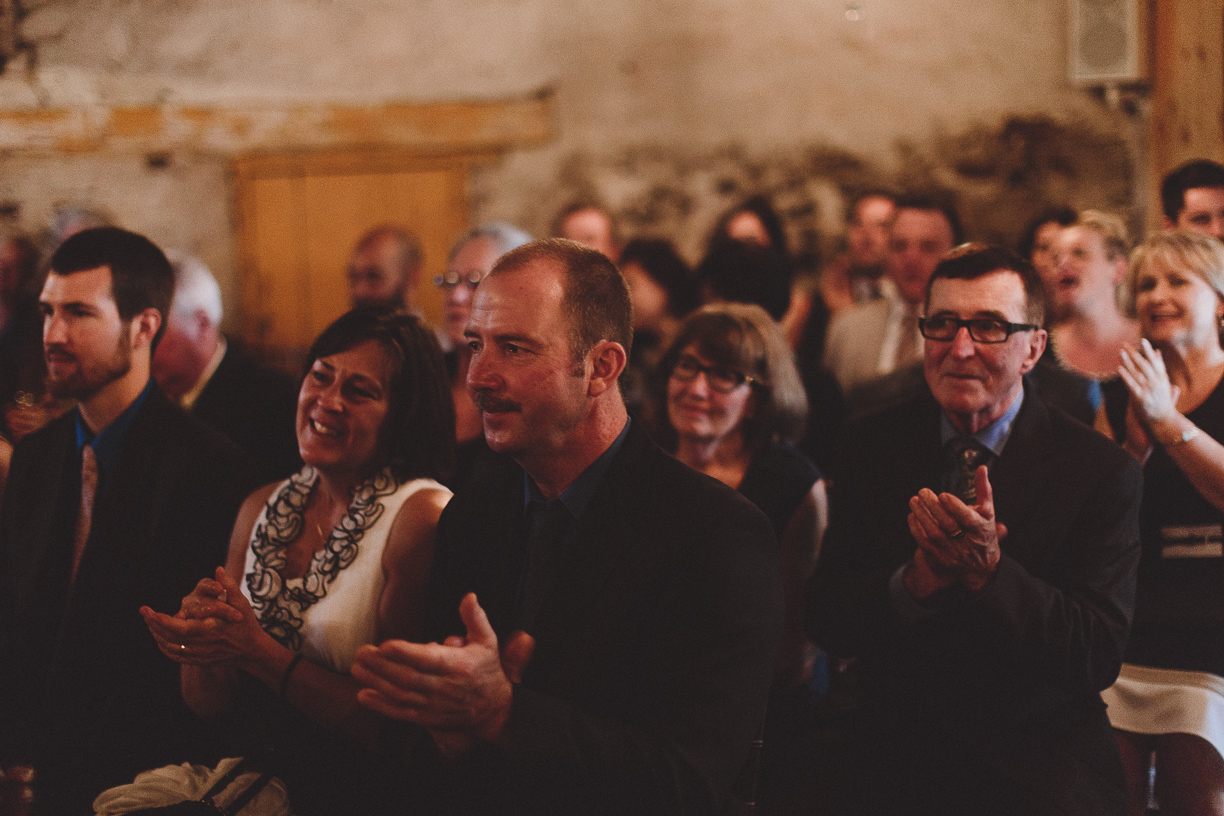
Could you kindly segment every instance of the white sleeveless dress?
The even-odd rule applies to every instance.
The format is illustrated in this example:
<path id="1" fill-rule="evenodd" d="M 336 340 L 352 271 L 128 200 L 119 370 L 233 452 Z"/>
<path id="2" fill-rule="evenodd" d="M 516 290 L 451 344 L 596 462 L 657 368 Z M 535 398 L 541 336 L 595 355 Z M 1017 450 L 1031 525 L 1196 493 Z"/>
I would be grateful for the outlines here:
<path id="1" fill-rule="evenodd" d="M 432 488 L 451 492 L 433 479 L 415 479 L 400 485 L 387 468 L 357 488 L 345 518 L 333 529 L 324 548 L 315 554 L 303 578 L 285 580 L 281 573 L 286 545 L 300 534 L 304 509 L 318 478 L 314 468 L 307 466 L 277 487 L 255 524 L 246 558 L 242 591 L 251 603 L 262 627 L 279 642 L 317 663 L 347 674 L 359 646 L 375 641 L 378 605 L 385 583 L 381 557 L 392 523 L 404 502 L 418 490 Z"/>

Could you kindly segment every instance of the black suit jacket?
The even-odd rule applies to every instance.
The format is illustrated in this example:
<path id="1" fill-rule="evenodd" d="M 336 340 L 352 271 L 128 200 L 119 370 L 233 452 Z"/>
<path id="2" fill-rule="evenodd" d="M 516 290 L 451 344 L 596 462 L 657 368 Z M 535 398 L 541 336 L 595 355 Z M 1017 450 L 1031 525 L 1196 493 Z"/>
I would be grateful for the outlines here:
<path id="1" fill-rule="evenodd" d="M 80 812 L 103 787 L 131 781 L 136 772 L 172 762 L 202 761 L 201 726 L 180 699 L 177 664 L 161 655 L 137 610 L 142 604 L 172 614 L 195 584 L 225 561 L 228 537 L 241 502 L 255 484 L 249 461 L 232 443 L 188 417 L 154 387 L 135 416 L 112 472 L 103 475 L 95 499 L 93 522 L 74 587 L 69 587 L 72 540 L 79 505 L 80 475 L 74 411 L 20 442 L 14 453 L 9 484 L 0 516 L 0 750 L 5 760 L 33 761 L 43 783 L 37 790 L 40 813 Z"/>
<path id="2" fill-rule="evenodd" d="M 1139 464 L 1103 437 L 1044 403 L 1029 388 L 1003 453 L 990 471 L 997 517 L 1008 528 L 996 577 L 977 598 L 953 587 L 932 598 L 932 614 L 909 626 L 901 622 L 889 594 L 890 577 L 916 550 L 906 523 L 909 499 L 925 486 L 940 491 L 939 407 L 929 393 L 852 426 L 834 480 L 831 526 L 808 595 L 809 628 L 816 642 L 840 656 L 858 656 L 863 688 L 861 733 L 884 744 L 899 763 L 941 762 L 948 795 L 971 788 L 991 812 L 1114 814 L 1124 801 L 1120 765 L 1099 692 L 1117 677 L 1133 607 L 1138 549 L 1137 509 L 1143 485 Z M 888 789 L 890 775 L 879 767 L 889 760 L 877 757 L 872 794 Z M 932 754 L 946 749 L 956 756 L 905 757 L 904 745 Z M 906 812 L 915 792 L 898 792 Z M 914 741 L 914 734 L 930 735 L 930 742 Z M 942 793 L 932 787 L 935 808 Z"/>
<path id="3" fill-rule="evenodd" d="M 516 686 L 506 749 L 485 748 L 450 770 L 460 781 L 449 785 L 464 812 L 517 813 L 710 813 L 723 801 L 761 724 L 782 627 L 782 598 L 774 537 L 767 518 L 736 492 L 667 456 L 634 424 L 579 523 L 554 592 L 545 601 L 533 632 L 538 644 L 521 685 Z M 431 591 L 430 637 L 464 633 L 456 611 L 463 594 L 474 591 L 501 639 L 519 628 L 516 600 L 525 554 L 523 470 L 507 458 L 492 457 L 489 467 L 455 496 L 441 518 Z"/>
<path id="4" fill-rule="evenodd" d="M 301 465 L 296 434 L 297 383 L 286 374 L 260 365 L 233 340 L 229 340 L 225 355 L 192 406 L 191 412 L 194 417 L 230 438 L 255 461 L 262 481 L 280 480 L 297 471 Z"/>

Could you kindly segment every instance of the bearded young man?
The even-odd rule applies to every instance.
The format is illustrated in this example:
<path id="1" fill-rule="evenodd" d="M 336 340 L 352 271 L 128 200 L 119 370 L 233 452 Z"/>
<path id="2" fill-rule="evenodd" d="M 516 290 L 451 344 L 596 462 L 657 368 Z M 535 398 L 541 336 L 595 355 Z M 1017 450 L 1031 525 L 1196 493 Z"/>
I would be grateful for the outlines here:
<path id="1" fill-rule="evenodd" d="M 17 445 L 0 520 L 0 763 L 33 765 L 36 773 L 36 813 L 89 812 L 91 799 L 107 787 L 128 782 L 141 770 L 205 756 L 206 736 L 179 696 L 177 666 L 160 655 L 138 612 L 139 606 L 172 607 L 224 559 L 228 534 L 241 501 L 253 486 L 250 462 L 232 443 L 183 414 L 150 381 L 151 355 L 162 333 L 174 286 L 173 272 L 162 251 L 141 235 L 110 227 L 83 231 L 64 242 L 54 256 L 40 299 L 49 390 L 57 397 L 79 400 L 76 408 Z"/>

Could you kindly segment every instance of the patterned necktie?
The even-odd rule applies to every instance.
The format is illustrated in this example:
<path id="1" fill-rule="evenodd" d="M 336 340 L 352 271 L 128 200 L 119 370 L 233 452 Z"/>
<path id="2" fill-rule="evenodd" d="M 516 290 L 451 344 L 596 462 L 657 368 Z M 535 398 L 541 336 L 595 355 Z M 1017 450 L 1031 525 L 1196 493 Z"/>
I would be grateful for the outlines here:
<path id="1" fill-rule="evenodd" d="M 953 466 L 953 483 L 951 492 L 971 507 L 976 504 L 976 491 L 975 476 L 978 466 L 986 461 L 987 451 L 974 438 L 966 436 L 957 436 L 948 443 L 948 450 Z"/>
<path id="2" fill-rule="evenodd" d="M 93 446 L 87 444 L 82 448 L 81 485 L 80 507 L 75 530 L 72 566 L 70 577 L 70 584 L 74 584 L 84 549 L 90 533 L 93 509 L 98 480 L 98 466 Z"/>

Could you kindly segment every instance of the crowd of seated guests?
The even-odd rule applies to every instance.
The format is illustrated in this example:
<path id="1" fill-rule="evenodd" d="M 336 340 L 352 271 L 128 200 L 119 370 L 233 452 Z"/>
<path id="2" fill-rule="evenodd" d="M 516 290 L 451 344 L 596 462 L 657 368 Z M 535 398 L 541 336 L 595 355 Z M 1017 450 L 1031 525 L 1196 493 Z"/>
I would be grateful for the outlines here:
<path id="1" fill-rule="evenodd" d="M 41 386 L 42 353 L 36 309 L 32 308 L 33 288 L 36 275 L 37 254 L 32 242 L 18 234 L 0 237 L 0 407 L 16 402 L 20 391 L 22 401 L 32 402 L 34 397 L 23 392 L 22 385 L 31 381 L 31 387 Z M 8 435 L 14 435 L 0 415 L 0 499 L 3 494 L 12 448 Z"/>
<path id="2" fill-rule="evenodd" d="M 30 431 L 38 428 L 38 411 L 44 405 L 45 389 L 43 382 L 45 376 L 40 323 L 37 306 L 39 254 L 34 242 L 22 235 L 13 233 L 0 238 L 0 407 L 0 434 L 15 442 Z"/>
<path id="3" fill-rule="evenodd" d="M 633 306 L 633 346 L 626 370 L 621 379 L 621 385 L 628 406 L 652 424 L 657 418 L 657 401 L 649 397 L 657 385 L 662 356 L 670 345 L 682 321 L 700 303 L 697 284 L 688 265 L 670 242 L 664 239 L 639 238 L 628 241 L 622 252 L 619 267 L 629 287 Z"/>
<path id="4" fill-rule="evenodd" d="M 891 226 L 896 207 L 896 195 L 883 190 L 868 190 L 851 199 L 848 205 L 843 250 L 821 272 L 819 287 L 821 298 L 829 311 L 834 313 L 859 302 L 876 299 L 882 296 L 881 285 Z"/>
<path id="5" fill-rule="evenodd" d="M 964 239 L 959 216 L 950 201 L 938 196 L 917 195 L 898 198 L 890 228 L 881 297 L 864 301 L 839 311 L 830 322 L 824 347 L 823 360 L 825 367 L 834 374 L 841 388 L 849 395 L 858 387 L 874 383 L 889 374 L 906 370 L 921 359 L 922 341 L 917 322 L 926 286 L 939 259 Z M 872 408 L 880 398 L 870 395 L 863 399 Z"/>
<path id="6" fill-rule="evenodd" d="M 1017 249 L 1022 258 L 1028 260 L 1043 280 L 1052 280 L 1054 270 L 1055 244 L 1063 229 L 1074 224 L 1077 218 L 1077 213 L 1069 207 L 1051 207 L 1041 212 L 1032 220 L 1019 241 Z"/>
<path id="7" fill-rule="evenodd" d="M 921 641 L 959 667 L 974 649 L 984 649 L 981 691 L 1016 669 L 975 634 L 1009 640 L 1008 627 L 972 618 L 995 603 L 1004 617 L 1042 607 L 1046 630 L 1036 644 L 1015 635 L 1036 685 L 1013 698 L 1026 711 L 1088 711 L 1104 693 L 1126 787 L 1076 801 L 1085 813 L 1106 813 L 1120 801 L 1141 815 L 1154 795 L 1164 813 L 1224 813 L 1224 601 L 1219 589 L 1224 567 L 1224 349 L 1224 167 L 1200 160 L 1169 174 L 1162 193 L 1166 227 L 1132 249 L 1125 221 L 1112 213 L 1056 207 L 1038 214 L 1018 243 L 1019 256 L 963 242 L 960 219 L 946 196 L 865 190 L 850 198 L 844 247 L 813 288 L 797 285 L 785 224 L 766 196 L 749 197 L 719 218 L 694 268 L 661 236 L 623 237 L 610 210 L 586 199 L 560 211 L 552 232 L 597 250 L 618 266 L 633 304 L 633 327 L 618 384 L 630 417 L 676 460 L 740 493 L 769 518 L 780 575 L 783 625 L 765 722 L 760 794 L 765 812 L 894 812 L 841 789 L 860 769 L 834 780 L 813 771 L 810 734 L 831 716 L 818 700 L 832 681 L 837 705 L 853 710 L 819 746 L 857 758 L 863 735 L 838 729 L 885 727 L 854 707 L 888 685 L 877 673 Z M 161 391 L 188 413 L 201 441 L 220 433 L 240 444 L 215 450 L 237 464 L 229 492 L 275 477 L 236 508 L 227 554 L 210 574 L 173 574 L 181 603 L 153 593 L 137 607 L 147 643 L 134 643 L 129 615 L 119 655 L 140 655 L 139 684 L 165 681 L 149 654 L 176 667 L 181 700 L 200 723 L 193 757 L 163 751 L 168 763 L 261 755 L 300 813 L 394 813 L 420 778 L 403 770 L 409 751 L 351 671 L 361 646 L 424 640 L 437 522 L 454 491 L 481 482 L 500 459 L 486 441 L 484 413 L 526 409 L 468 389 L 477 342 L 469 327 L 481 282 L 532 236 L 508 224 L 490 223 L 458 237 L 435 284 L 444 291 L 444 321 L 435 331 L 414 314 L 415 238 L 399 227 L 381 226 L 359 241 L 349 273 L 355 307 L 315 339 L 292 407 L 243 436 L 277 389 L 271 374 L 243 391 L 261 397 L 217 421 L 197 407 L 218 367 L 243 353 L 221 334 L 217 285 L 198 261 L 169 253 L 175 302 L 120 303 L 124 260 L 105 261 L 113 277 L 95 296 L 139 329 L 116 354 L 138 357 L 135 374 L 104 359 L 91 371 L 71 339 L 39 338 L 38 328 L 68 321 L 57 287 L 82 286 L 108 239 L 126 247 L 123 230 L 88 228 L 39 273 L 36 245 L 18 235 L 0 237 L 0 495 L 29 497 L 36 477 L 62 519 L 48 526 L 15 501 L 0 503 L 0 556 L 11 598 L 0 605 L 0 647 L 11 660 L 6 688 L 30 691 L 29 677 L 55 682 L 66 666 L 55 649 L 85 636 L 84 608 L 115 615 L 97 557 L 120 519 L 110 509 L 149 489 L 122 446 L 139 436 Z M 1092 554 L 1035 556 L 1030 523 L 993 524 L 994 500 L 1006 514 L 1017 446 L 1005 447 L 1012 431 L 1026 442 L 1051 432 L 1067 449 L 1100 456 L 1113 480 L 1062 496 L 1048 523 L 1083 524 L 1080 513 L 1107 513 L 1115 535 Z M 892 435 L 876 419 L 938 409 L 943 408 L 942 442 L 973 435 L 979 450 L 960 463 L 931 444 L 942 469 L 914 495 L 888 492 L 928 471 L 898 476 L 892 462 L 846 460 Z M 30 711 L 2 713 L 1 723 L 48 729 L 33 740 L 0 735 L 0 762 L 40 762 L 61 748 L 76 759 L 101 743 L 74 739 L 70 717 Z M 947 733 L 909 735 L 938 754 L 953 740 L 1024 763 L 955 710 L 931 697 L 931 712 L 945 711 Z M 1086 679 L 1069 664 L 1044 674 L 1059 620 L 1078 616 L 1068 650 L 1095 650 Z M 1044 414 L 1048 404 L 1094 427 L 1143 466 L 1142 502 L 1132 466 Z M 848 622 L 828 607 L 833 581 L 861 581 L 864 619 Z M 958 802 L 1006 799 L 1008 769 L 992 767 Z M 959 412 L 973 383 L 990 392 L 982 428 Z M 471 739 L 430 728 L 442 756 L 469 754 Z M 849 543 L 867 529 L 904 549 L 855 552 Z M 518 642 L 501 667 L 516 684 L 533 652 Z M 43 810 L 83 804 L 84 787 L 46 794 Z M 464 648 L 478 640 L 472 602 L 460 609 L 470 637 L 450 636 L 442 646 Z M 831 517 L 838 550 L 813 582 Z M 38 558 L 22 555 L 17 541 L 37 523 Z M 1114 762 L 1113 751 L 1093 742 L 1085 762 Z M 955 549 L 972 539 L 981 546 L 969 568 Z M 297 450 L 260 450 L 292 430 Z M 132 782 L 106 770 L 88 784 Z M 59 561 L 43 554 L 67 543 L 74 554 Z M 59 784 L 65 769 L 51 762 L 47 785 Z M 208 519 L 232 511 L 219 495 Z M 63 620 L 29 625 L 34 610 Z M 1034 600 L 1048 590 L 1059 615 Z M 821 788 L 796 794 L 809 773 Z M 86 476 L 95 446 L 101 475 Z M 872 501 L 901 501 L 870 516 Z M 35 603 L 23 581 L 49 593 Z M 61 468 L 31 459 L 66 456 Z"/>

